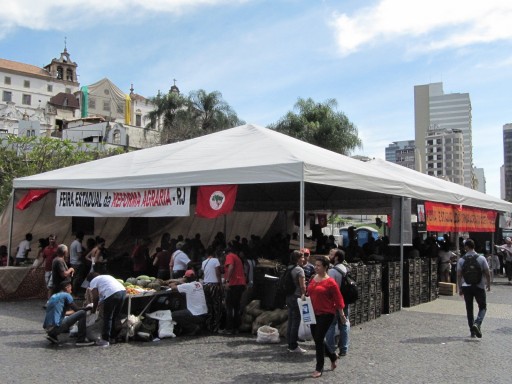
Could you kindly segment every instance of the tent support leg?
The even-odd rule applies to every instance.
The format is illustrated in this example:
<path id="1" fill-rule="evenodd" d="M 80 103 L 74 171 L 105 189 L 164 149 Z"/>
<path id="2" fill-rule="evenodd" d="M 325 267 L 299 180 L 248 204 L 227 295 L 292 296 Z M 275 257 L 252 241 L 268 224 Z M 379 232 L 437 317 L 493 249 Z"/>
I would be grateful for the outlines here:
<path id="1" fill-rule="evenodd" d="M 300 215 L 300 237 L 299 242 L 301 250 L 303 247 L 304 249 L 304 217 L 305 213 L 304 202 L 304 180 L 300 180 L 300 207 L 299 211 Z"/>
<path id="2" fill-rule="evenodd" d="M 13 187 L 11 197 L 11 212 L 9 226 L 8 248 L 7 253 L 7 259 L 6 266 L 9 266 L 10 262 L 12 245 L 13 222 L 14 220 L 14 206 L 15 194 L 15 190 Z"/>
<path id="3" fill-rule="evenodd" d="M 404 259 L 404 228 L 405 224 L 404 217 L 404 197 L 402 196 L 400 200 L 400 237 L 400 293 L 401 291 L 400 298 L 400 311 L 403 306 L 403 281 Z"/>

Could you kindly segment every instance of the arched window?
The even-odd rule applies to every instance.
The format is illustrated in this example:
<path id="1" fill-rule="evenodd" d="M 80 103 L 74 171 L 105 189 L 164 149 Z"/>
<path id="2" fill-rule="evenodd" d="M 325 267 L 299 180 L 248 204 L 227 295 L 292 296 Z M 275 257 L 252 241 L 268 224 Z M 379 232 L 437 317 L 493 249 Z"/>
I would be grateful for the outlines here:
<path id="1" fill-rule="evenodd" d="M 121 133 L 119 129 L 115 129 L 113 133 L 113 144 L 121 144 Z"/>
<path id="2" fill-rule="evenodd" d="M 66 80 L 69 81 L 73 81 L 73 73 L 72 69 L 67 69 L 66 72 Z"/>
<path id="3" fill-rule="evenodd" d="M 57 66 L 57 79 L 63 79 L 63 68 L 59 66 L 58 68 Z"/>

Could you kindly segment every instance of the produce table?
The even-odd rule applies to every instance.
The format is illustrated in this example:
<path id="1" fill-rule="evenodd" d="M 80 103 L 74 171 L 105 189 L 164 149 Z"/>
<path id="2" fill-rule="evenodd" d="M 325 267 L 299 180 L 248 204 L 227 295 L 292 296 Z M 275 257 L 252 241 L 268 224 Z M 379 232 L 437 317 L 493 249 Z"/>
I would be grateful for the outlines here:
<path id="1" fill-rule="evenodd" d="M 8 266 L 10 267 L 0 267 L 0 300 L 38 299 L 43 299 L 47 297 L 47 289 L 44 277 L 44 268 L 20 267 Z"/>
<path id="2" fill-rule="evenodd" d="M 159 310 L 168 310 L 175 311 L 186 308 L 186 295 L 175 291 L 165 290 L 160 291 L 148 291 L 134 295 L 127 295 L 124 303 L 121 312 L 127 315 L 134 315 L 140 317 L 147 312 L 153 312 Z M 127 343 L 129 337 L 127 332 L 126 339 Z"/>

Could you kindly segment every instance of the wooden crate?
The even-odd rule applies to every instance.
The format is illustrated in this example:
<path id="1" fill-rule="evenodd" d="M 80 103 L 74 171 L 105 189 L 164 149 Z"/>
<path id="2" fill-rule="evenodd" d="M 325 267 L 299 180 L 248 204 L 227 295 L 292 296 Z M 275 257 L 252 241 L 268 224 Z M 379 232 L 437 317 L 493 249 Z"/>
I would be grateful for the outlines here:
<path id="1" fill-rule="evenodd" d="M 443 282 L 439 282 L 439 295 L 441 295 L 454 296 L 456 293 L 456 284 Z"/>

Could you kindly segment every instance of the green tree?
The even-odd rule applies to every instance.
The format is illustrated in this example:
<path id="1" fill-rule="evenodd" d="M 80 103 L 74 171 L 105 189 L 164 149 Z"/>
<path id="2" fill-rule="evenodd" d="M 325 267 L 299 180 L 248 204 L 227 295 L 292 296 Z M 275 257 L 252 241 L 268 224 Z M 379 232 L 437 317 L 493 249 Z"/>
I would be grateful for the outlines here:
<path id="1" fill-rule="evenodd" d="M 93 149 L 83 143 L 73 143 L 68 140 L 63 140 L 47 137 L 20 137 L 13 135 L 9 135 L 0 139 L 0 210 L 3 210 L 7 202 L 12 191 L 13 179 L 28 176 L 89 161 L 121 153 L 123 150 L 119 149 L 104 151 Z"/>
<path id="2" fill-rule="evenodd" d="M 148 113 L 149 122 L 145 129 L 160 129 L 160 142 L 163 144 L 180 141 L 195 137 L 193 126 L 190 115 L 188 111 L 188 99 L 175 92 L 169 91 L 166 95 L 159 92 L 156 96 L 149 99 L 155 105 L 155 109 Z"/>
<path id="3" fill-rule="evenodd" d="M 190 92 L 189 97 L 189 107 L 190 112 L 194 117 L 204 134 L 218 131 L 244 124 L 244 122 L 239 119 L 236 113 L 222 97 L 222 93 L 215 91 L 208 93 L 205 90 L 201 89 L 199 90 Z"/>
<path id="4" fill-rule="evenodd" d="M 362 143 L 358 136 L 358 131 L 356 127 L 343 112 L 337 111 L 337 101 L 334 99 L 330 99 L 322 103 L 317 103 L 311 98 L 305 99 L 299 98 L 294 107 L 297 113 L 290 111 L 276 123 L 268 127 L 277 131 L 298 139 L 344 155 L 349 155 L 352 150 L 362 147 Z"/>
<path id="5" fill-rule="evenodd" d="M 220 92 L 216 91 L 208 93 L 204 90 L 199 90 L 190 92 L 189 96 L 185 97 L 176 92 L 170 91 L 166 94 L 159 93 L 149 100 L 156 106 L 155 110 L 150 112 L 147 116 L 150 121 L 146 127 L 148 129 L 160 129 L 162 144 L 170 143 L 189 139 L 244 124 L 233 110 L 228 103 L 224 101 Z"/>

